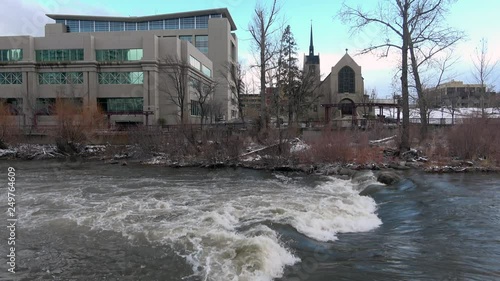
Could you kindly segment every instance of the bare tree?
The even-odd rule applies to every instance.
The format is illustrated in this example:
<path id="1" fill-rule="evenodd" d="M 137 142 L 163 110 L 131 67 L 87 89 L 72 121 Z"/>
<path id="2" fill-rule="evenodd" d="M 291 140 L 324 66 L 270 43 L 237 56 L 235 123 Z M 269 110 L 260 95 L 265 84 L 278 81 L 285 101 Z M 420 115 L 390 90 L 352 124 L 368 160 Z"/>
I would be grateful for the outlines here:
<path id="1" fill-rule="evenodd" d="M 177 115 L 181 124 L 187 124 L 186 111 L 187 99 L 189 95 L 189 87 L 188 83 L 190 66 L 189 62 L 173 56 L 167 56 L 162 62 L 160 68 L 160 72 L 165 75 L 166 79 L 160 81 L 159 88 L 159 92 L 164 94 L 179 110 Z"/>
<path id="2" fill-rule="evenodd" d="M 361 50 L 361 53 L 368 53 L 382 48 L 381 56 L 388 56 L 392 49 L 397 49 L 401 55 L 401 81 L 403 116 L 403 127 L 400 146 L 401 150 L 408 150 L 410 146 L 409 139 L 409 100 L 408 65 L 410 65 L 418 95 L 424 95 L 419 74 L 419 67 L 433 56 L 456 42 L 461 34 L 441 25 L 447 6 L 453 0 L 385 0 L 380 2 L 377 11 L 365 12 L 360 8 L 352 8 L 345 4 L 339 13 L 342 20 L 351 23 L 353 31 L 359 31 L 369 25 L 373 24 L 382 30 L 386 37 L 378 37 L 384 40 Z M 420 116 L 424 119 L 426 125 L 426 113 Z"/>
<path id="3" fill-rule="evenodd" d="M 485 104 L 487 88 L 487 83 L 491 82 L 491 76 L 498 64 L 498 61 L 492 61 L 491 57 L 488 54 L 488 44 L 486 39 L 482 38 L 479 46 L 476 50 L 475 56 L 473 58 L 473 75 L 475 79 L 481 86 L 480 93 L 480 100 L 481 110 L 482 116 L 485 116 Z"/>
<path id="4" fill-rule="evenodd" d="M 230 85 L 230 89 L 234 100 L 236 100 L 239 115 L 242 122 L 245 122 L 244 118 L 243 105 L 242 97 L 245 93 L 246 87 L 244 80 L 246 74 L 242 67 L 241 63 L 234 64 L 229 61 L 226 66 L 227 71 L 230 77 L 224 76 L 228 81 Z"/>
<path id="5" fill-rule="evenodd" d="M 195 106 L 198 108 L 200 117 L 200 128 L 203 129 L 204 122 L 208 119 L 210 108 L 210 100 L 212 100 L 215 91 L 216 83 L 209 81 L 203 81 L 199 78 L 195 78 L 191 77 L 190 82 L 195 98 L 196 99 L 191 101 L 191 107 Z"/>
<path id="6" fill-rule="evenodd" d="M 260 72 L 260 85 L 261 105 L 260 120 L 262 128 L 266 128 L 267 126 L 266 93 L 266 73 L 269 68 L 269 62 L 276 53 L 276 47 L 271 37 L 279 28 L 274 27 L 278 19 L 278 15 L 280 11 L 280 8 L 277 3 L 277 0 L 273 0 L 269 9 L 259 4 L 255 7 L 253 18 L 249 25 L 249 31 L 252 36 L 255 50 L 259 53 L 258 64 Z"/>

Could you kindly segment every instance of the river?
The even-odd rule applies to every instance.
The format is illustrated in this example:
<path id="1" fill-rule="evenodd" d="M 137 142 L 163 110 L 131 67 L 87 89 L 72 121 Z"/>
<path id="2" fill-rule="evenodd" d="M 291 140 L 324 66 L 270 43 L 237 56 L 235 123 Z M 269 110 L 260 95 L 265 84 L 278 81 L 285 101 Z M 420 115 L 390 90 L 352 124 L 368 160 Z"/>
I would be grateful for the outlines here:
<path id="1" fill-rule="evenodd" d="M 5 226 L 0 230 L 1 256 L 0 280 L 303 280 L 500 280 L 500 176 L 495 174 L 450 174 L 438 175 L 409 172 L 402 183 L 366 196 L 358 195 L 366 186 L 376 184 L 374 175 L 370 171 L 360 172 L 354 181 L 322 176 L 308 176 L 296 173 L 276 173 L 243 169 L 203 169 L 108 165 L 97 162 L 74 163 L 53 161 L 13 162 L 2 161 L 0 165 L 5 184 L 0 195 L 1 206 L 7 211 L 7 168 L 12 165 L 16 170 L 16 215 L 15 274 L 8 272 L 9 231 Z M 2 219 L 6 225 L 8 217 L 5 211 Z"/>

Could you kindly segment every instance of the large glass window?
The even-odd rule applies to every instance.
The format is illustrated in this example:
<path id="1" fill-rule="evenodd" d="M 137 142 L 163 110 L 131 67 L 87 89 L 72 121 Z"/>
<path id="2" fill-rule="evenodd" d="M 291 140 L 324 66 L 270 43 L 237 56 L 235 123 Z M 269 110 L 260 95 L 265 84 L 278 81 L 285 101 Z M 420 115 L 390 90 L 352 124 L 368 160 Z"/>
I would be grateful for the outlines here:
<path id="1" fill-rule="evenodd" d="M 100 72 L 102 73 L 98 73 L 98 80 L 99 84 L 143 84 L 143 72 Z"/>
<path id="2" fill-rule="evenodd" d="M 138 22 L 137 25 L 137 30 L 149 30 L 149 22 Z"/>
<path id="3" fill-rule="evenodd" d="M 202 53 L 207 54 L 208 54 L 208 35 L 196 35 L 195 38 L 195 45 Z"/>
<path id="4" fill-rule="evenodd" d="M 191 44 L 193 43 L 192 40 L 192 36 L 190 35 L 180 35 L 179 38 L 181 40 L 187 41 L 191 43 Z"/>
<path id="5" fill-rule="evenodd" d="M 83 72 L 43 72 L 45 73 L 40 73 L 38 74 L 39 78 L 39 84 L 83 84 Z"/>
<path id="6" fill-rule="evenodd" d="M 197 16 L 196 19 L 196 27 L 197 29 L 208 28 L 208 22 L 209 16 L 207 15 L 205 16 Z"/>
<path id="7" fill-rule="evenodd" d="M 22 72 L 0 72 L 0 85 L 23 84 L 22 76 Z"/>
<path id="8" fill-rule="evenodd" d="M 36 56 L 36 60 L 39 62 L 60 61 L 82 61 L 84 58 L 84 50 L 82 49 L 64 49 L 62 50 L 36 50 L 35 52 Z"/>
<path id="9" fill-rule="evenodd" d="M 124 24 L 126 23 L 122 22 L 110 22 L 110 31 L 124 31 L 125 29 Z"/>
<path id="10" fill-rule="evenodd" d="M 79 20 L 67 20 L 66 24 L 68 29 L 68 32 L 80 32 L 79 25 Z"/>
<path id="11" fill-rule="evenodd" d="M 166 19 L 165 22 L 165 29 L 179 29 L 179 19 L 177 18 L 175 19 Z"/>
<path id="12" fill-rule="evenodd" d="M 96 21 L 95 24 L 95 31 L 98 32 L 106 32 L 110 30 L 109 25 L 109 21 Z"/>
<path id="13" fill-rule="evenodd" d="M 110 49 L 108 50 L 96 50 L 96 60 L 99 61 L 133 61 L 142 60 L 143 54 L 143 50 L 141 49 Z"/>
<path id="14" fill-rule="evenodd" d="M 15 61 L 19 61 L 23 59 L 23 50 L 21 49 L 3 49 L 5 50 L 0 50 L 0 62 Z"/>
<path id="15" fill-rule="evenodd" d="M 195 17 L 188 17 L 184 18 L 181 18 L 180 21 L 180 28 L 183 29 L 194 29 L 195 27 Z"/>
<path id="16" fill-rule="evenodd" d="M 94 21 L 81 20 L 80 23 L 80 32 L 94 32 Z"/>
<path id="17" fill-rule="evenodd" d="M 159 20 L 155 21 L 151 21 L 149 27 L 150 30 L 160 30 L 164 29 L 163 26 L 163 20 Z"/>
<path id="18" fill-rule="evenodd" d="M 128 31 L 133 31 L 137 30 L 137 23 L 133 22 L 125 22 L 125 30 Z"/>
<path id="19" fill-rule="evenodd" d="M 345 66 L 339 71 L 338 76 L 338 92 L 341 93 L 355 93 L 355 74 L 354 70 L 350 67 L 349 66 Z"/>
<path id="20" fill-rule="evenodd" d="M 109 113 L 141 113 L 143 110 L 143 97 L 136 97 L 134 98 L 98 98 L 97 101 L 100 106 L 104 112 Z"/>

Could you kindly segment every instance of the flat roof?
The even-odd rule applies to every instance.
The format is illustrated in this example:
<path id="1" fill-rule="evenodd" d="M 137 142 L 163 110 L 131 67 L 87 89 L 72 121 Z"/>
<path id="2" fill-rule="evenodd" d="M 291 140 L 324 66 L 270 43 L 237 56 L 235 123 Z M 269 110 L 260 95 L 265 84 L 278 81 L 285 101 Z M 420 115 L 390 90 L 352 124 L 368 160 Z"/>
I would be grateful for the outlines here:
<path id="1" fill-rule="evenodd" d="M 46 16 L 54 20 L 87 20 L 110 21 L 137 22 L 151 21 L 158 20 L 187 17 L 208 15 L 213 14 L 222 14 L 224 18 L 227 18 L 230 23 L 232 32 L 237 29 L 235 24 L 227 8 L 219 8 L 215 9 L 200 10 L 185 12 L 166 14 L 143 16 L 122 17 L 112 16 L 104 16 L 82 15 L 75 15 L 53 14 L 46 14 Z"/>

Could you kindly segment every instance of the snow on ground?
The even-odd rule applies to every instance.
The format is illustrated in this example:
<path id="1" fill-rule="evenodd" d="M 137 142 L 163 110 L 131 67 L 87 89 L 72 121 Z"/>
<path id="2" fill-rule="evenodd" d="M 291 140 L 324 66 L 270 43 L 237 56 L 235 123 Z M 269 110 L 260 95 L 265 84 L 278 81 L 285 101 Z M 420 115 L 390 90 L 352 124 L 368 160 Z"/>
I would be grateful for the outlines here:
<path id="1" fill-rule="evenodd" d="M 452 119 L 456 119 L 454 120 L 465 118 L 472 116 L 476 116 L 481 114 L 481 108 L 456 108 L 453 115 L 451 108 L 444 108 L 432 109 L 429 115 L 430 123 L 439 123 L 452 124 Z M 488 116 L 492 118 L 500 118 L 500 108 L 485 108 L 485 111 Z M 391 109 L 387 108 L 383 110 L 383 114 L 388 118 L 392 118 L 397 119 L 397 109 Z M 420 111 L 416 108 L 412 108 L 414 109 L 410 109 L 410 119 L 420 119 Z M 400 120 L 402 117 L 402 113 L 400 113 Z"/>

